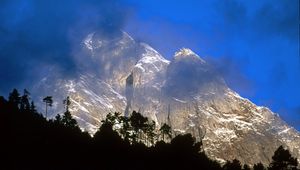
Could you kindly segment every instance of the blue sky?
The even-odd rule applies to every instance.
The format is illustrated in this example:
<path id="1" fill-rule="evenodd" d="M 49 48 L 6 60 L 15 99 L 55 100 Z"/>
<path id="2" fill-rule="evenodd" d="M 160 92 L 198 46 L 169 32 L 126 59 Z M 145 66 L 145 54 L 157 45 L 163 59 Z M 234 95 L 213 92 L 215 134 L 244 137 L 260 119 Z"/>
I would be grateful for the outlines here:
<path id="1" fill-rule="evenodd" d="M 241 95 L 250 99 L 257 104 L 268 106 L 290 124 L 300 129 L 300 68 L 299 45 L 299 1 L 295 0 L 286 1 L 282 0 L 266 0 L 262 1 L 242 0 L 231 0 L 227 1 L 207 0 L 196 1 L 188 0 L 180 0 L 176 1 L 168 0 L 161 1 L 149 0 L 125 0 L 124 2 L 129 6 L 130 12 L 127 17 L 127 22 L 125 29 L 136 39 L 147 42 L 161 53 L 167 58 L 171 58 L 176 50 L 182 47 L 186 47 L 190 48 L 202 57 L 216 66 L 222 73 L 230 87 L 239 92 Z"/>
<path id="2" fill-rule="evenodd" d="M 137 40 L 148 43 L 169 59 L 173 56 L 174 52 L 183 47 L 190 48 L 213 65 L 222 73 L 229 86 L 258 105 L 264 105 L 279 113 L 282 118 L 295 127 L 300 131 L 300 68 L 299 45 L 299 0 L 293 0 L 201 0 L 94 0 L 75 0 L 71 1 L 53 0 L 44 1 L 36 0 L 0 0 L 0 95 L 5 95 L 14 87 L 18 87 L 25 82 L 32 82 L 33 74 L 46 74 L 45 66 L 50 65 L 56 66 L 67 76 L 74 76 L 77 71 L 71 52 L 74 44 L 78 44 L 87 33 L 97 29 L 109 35 L 113 35 L 121 29 L 126 31 Z"/>

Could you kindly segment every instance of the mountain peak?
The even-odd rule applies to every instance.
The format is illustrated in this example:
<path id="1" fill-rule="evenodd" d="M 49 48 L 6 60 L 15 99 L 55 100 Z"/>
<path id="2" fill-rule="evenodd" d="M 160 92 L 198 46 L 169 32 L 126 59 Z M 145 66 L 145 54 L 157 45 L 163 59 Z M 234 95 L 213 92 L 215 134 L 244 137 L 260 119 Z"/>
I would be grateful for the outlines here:
<path id="1" fill-rule="evenodd" d="M 187 48 L 181 48 L 179 51 L 175 52 L 175 56 L 174 54 L 175 60 L 179 60 L 183 59 L 190 58 L 194 59 L 199 60 L 203 63 L 204 63 L 206 62 L 202 59 L 194 52 L 191 49 Z"/>
<path id="2" fill-rule="evenodd" d="M 101 125 L 101 120 L 105 119 L 106 114 L 115 112 L 126 113 L 136 110 L 155 121 L 159 125 L 166 122 L 173 127 L 175 134 L 186 133 L 191 133 L 198 141 L 202 140 L 205 147 L 205 153 L 220 161 L 239 159 L 242 163 L 253 164 L 259 162 L 269 164 L 273 153 L 279 145 L 287 146 L 296 157 L 300 159 L 300 134 L 294 130 L 267 108 L 257 106 L 248 100 L 243 98 L 229 88 L 217 71 L 190 49 L 183 48 L 176 52 L 171 62 L 167 60 L 149 45 L 135 41 L 126 32 L 113 36 L 106 36 L 101 33 L 95 32 L 90 34 L 82 41 L 83 51 L 76 54 L 76 62 L 80 67 L 77 77 L 71 78 L 61 78 L 53 71 L 42 81 L 34 86 L 35 91 L 41 94 L 36 99 L 40 101 L 37 105 L 39 109 L 44 106 L 41 99 L 51 91 L 54 99 L 61 99 L 68 95 L 72 99 L 71 112 L 78 122 L 81 128 L 85 129 L 92 133 Z M 60 113 L 64 111 L 63 104 L 57 103 L 57 107 L 53 107 L 53 113 Z M 128 78 L 132 78 L 131 83 L 127 83 Z"/>
<path id="3" fill-rule="evenodd" d="M 179 56 L 183 56 L 196 55 L 191 49 L 187 48 L 181 48 L 179 51 L 175 52 L 175 57 Z"/>

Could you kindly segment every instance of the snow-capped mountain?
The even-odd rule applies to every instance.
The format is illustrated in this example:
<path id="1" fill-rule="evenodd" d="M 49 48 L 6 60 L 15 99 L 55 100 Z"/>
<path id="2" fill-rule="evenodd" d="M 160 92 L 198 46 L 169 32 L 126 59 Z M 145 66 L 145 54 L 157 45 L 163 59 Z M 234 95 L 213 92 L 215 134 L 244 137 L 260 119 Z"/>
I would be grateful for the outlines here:
<path id="1" fill-rule="evenodd" d="M 62 101 L 66 96 L 70 96 L 72 104 L 70 108 L 72 114 L 78 121 L 82 129 L 94 133 L 108 113 L 117 111 L 128 115 L 134 110 L 138 111 L 156 121 L 158 125 L 167 122 L 171 125 L 175 133 L 192 133 L 198 140 L 203 138 L 205 152 L 211 157 L 220 161 L 237 158 L 244 163 L 252 164 L 261 162 L 266 164 L 270 162 L 272 155 L 279 145 L 285 145 L 296 156 L 300 159 L 300 133 L 288 125 L 276 114 L 264 107 L 257 106 L 250 101 L 240 96 L 228 87 L 222 77 L 210 65 L 191 50 L 184 48 L 175 53 L 173 59 L 169 61 L 147 44 L 137 42 L 124 32 L 120 36 L 113 38 L 107 38 L 96 32 L 90 34 L 82 41 L 81 48 L 78 53 L 74 54 L 74 58 L 77 62 L 80 71 L 75 78 L 65 78 L 60 76 L 54 71 L 34 86 L 33 93 L 37 91 L 40 96 L 35 100 L 40 102 L 43 96 L 52 95 L 55 101 L 51 113 L 62 113 L 64 109 Z M 42 102 L 39 107 L 44 107 Z"/>

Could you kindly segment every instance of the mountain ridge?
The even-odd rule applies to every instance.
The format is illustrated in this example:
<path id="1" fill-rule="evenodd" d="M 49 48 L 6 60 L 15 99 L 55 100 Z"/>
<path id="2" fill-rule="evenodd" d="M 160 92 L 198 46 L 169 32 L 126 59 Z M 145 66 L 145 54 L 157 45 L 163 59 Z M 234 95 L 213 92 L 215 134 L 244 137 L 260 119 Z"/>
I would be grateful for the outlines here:
<path id="1" fill-rule="evenodd" d="M 190 133 L 199 140 L 203 138 L 203 142 L 206 153 L 211 157 L 220 161 L 237 158 L 243 163 L 253 164 L 259 162 L 266 164 L 270 162 L 272 155 L 277 147 L 282 144 L 288 147 L 294 155 L 300 158 L 300 136 L 296 129 L 289 126 L 268 108 L 257 106 L 247 99 L 241 97 L 227 86 L 225 81 L 210 65 L 189 49 L 184 48 L 175 53 L 174 57 L 171 61 L 167 60 L 153 48 L 146 44 L 137 42 L 124 31 L 121 36 L 112 40 L 103 38 L 95 33 L 91 33 L 83 40 L 81 52 L 75 58 L 80 62 L 88 58 L 93 67 L 79 63 L 84 71 L 79 74 L 78 78 L 70 79 L 59 78 L 55 75 L 49 75 L 40 82 L 36 84 L 33 91 L 38 91 L 42 94 L 36 99 L 40 102 L 42 97 L 50 92 L 54 99 L 62 99 L 69 95 L 72 103 L 70 110 L 73 115 L 78 121 L 82 129 L 85 129 L 91 133 L 95 132 L 108 112 L 119 112 L 128 114 L 135 110 L 154 120 L 158 125 L 165 122 L 169 122 L 177 134 L 184 133 Z M 53 108 L 55 113 L 62 113 L 63 105 L 56 101 Z M 38 103 L 39 107 L 43 107 L 43 103 Z"/>

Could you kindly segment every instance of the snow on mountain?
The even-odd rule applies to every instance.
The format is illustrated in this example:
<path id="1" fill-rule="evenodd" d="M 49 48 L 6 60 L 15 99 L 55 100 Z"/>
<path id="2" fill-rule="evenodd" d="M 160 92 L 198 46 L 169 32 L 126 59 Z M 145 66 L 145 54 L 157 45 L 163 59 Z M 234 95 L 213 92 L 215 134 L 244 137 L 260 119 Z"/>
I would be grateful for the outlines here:
<path id="1" fill-rule="evenodd" d="M 128 115 L 134 110 L 138 111 L 154 120 L 159 124 L 166 122 L 170 123 L 175 133 L 192 133 L 198 140 L 203 139 L 205 151 L 211 157 L 220 161 L 237 158 L 244 163 L 253 164 L 258 162 L 269 163 L 274 152 L 279 145 L 287 146 L 294 155 L 300 158 L 300 135 L 295 129 L 289 126 L 276 114 L 265 107 L 257 106 L 247 99 L 240 96 L 228 87 L 222 77 L 206 62 L 191 50 L 184 48 L 175 53 L 174 58 L 169 61 L 147 44 L 137 42 L 124 31 L 119 37 L 108 38 L 96 32 L 88 35 L 82 42 L 82 49 L 75 56 L 80 71 L 77 77 L 69 78 L 62 77 L 53 72 L 36 84 L 33 91 L 40 95 L 35 101 L 41 101 L 43 96 L 50 95 L 54 97 L 55 105 L 50 113 L 63 113 L 62 101 L 66 96 L 70 96 L 72 102 L 70 110 L 79 123 L 82 129 L 86 130 L 93 134 L 101 124 L 101 122 L 109 112 L 120 112 Z M 44 103 L 38 103 L 41 110 Z"/>
<path id="2" fill-rule="evenodd" d="M 190 57 L 194 59 L 194 60 L 198 60 L 203 63 L 204 63 L 206 62 L 190 49 L 186 48 L 183 48 L 179 50 L 180 51 L 175 52 L 174 58 L 175 60 L 179 60 L 184 59 Z"/>

